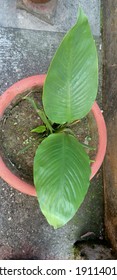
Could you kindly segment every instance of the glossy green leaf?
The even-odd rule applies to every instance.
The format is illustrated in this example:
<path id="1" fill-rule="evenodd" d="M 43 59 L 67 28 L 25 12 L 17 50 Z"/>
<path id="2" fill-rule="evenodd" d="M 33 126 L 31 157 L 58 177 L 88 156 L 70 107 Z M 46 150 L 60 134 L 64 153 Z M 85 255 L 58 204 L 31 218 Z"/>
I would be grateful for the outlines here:
<path id="1" fill-rule="evenodd" d="M 90 171 L 90 162 L 89 158 L 81 144 L 77 140 L 74 136 L 64 133 L 58 133 L 56 134 L 52 134 L 43 141 L 39 146 L 36 153 L 34 160 L 34 183 L 36 187 L 37 195 L 40 206 L 42 212 L 45 216 L 50 225 L 56 228 L 60 227 L 66 224 L 74 215 L 83 201 L 86 194 L 89 186 Z"/>
<path id="2" fill-rule="evenodd" d="M 31 132 L 42 133 L 46 131 L 46 127 L 43 125 L 41 125 L 31 130 Z"/>
<path id="3" fill-rule="evenodd" d="M 89 112 L 96 97 L 98 85 L 98 64 L 97 53 L 95 44 L 90 28 L 87 18 L 81 9 L 79 9 L 79 13 L 78 20 L 75 26 L 67 33 L 62 42 L 53 59 L 48 71 L 47 76 L 44 87 L 43 98 L 43 103 L 45 112 L 49 119 L 53 122 L 62 124 L 66 122 L 70 123 L 77 119 L 81 119 Z"/>

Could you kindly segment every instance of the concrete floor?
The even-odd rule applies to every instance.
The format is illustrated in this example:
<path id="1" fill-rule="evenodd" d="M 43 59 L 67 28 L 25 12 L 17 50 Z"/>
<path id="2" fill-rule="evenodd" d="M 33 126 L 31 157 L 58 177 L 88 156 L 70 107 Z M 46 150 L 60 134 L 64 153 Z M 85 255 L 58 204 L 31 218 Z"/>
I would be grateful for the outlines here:
<path id="1" fill-rule="evenodd" d="M 17 0 L 0 0 L 0 26 L 3 27 L 10 27 L 23 29 L 36 30 L 61 32 L 65 32 L 75 23 L 77 16 L 78 5 L 80 4 L 80 5 L 88 16 L 92 31 L 95 36 L 100 36 L 100 0 L 73 0 L 75 1 L 67 0 L 58 0 L 58 3 L 56 12 L 56 16 L 54 20 L 54 25 L 51 25 L 47 23 L 40 21 L 39 19 L 28 13 L 26 11 L 16 10 L 16 4 Z"/>
<path id="2" fill-rule="evenodd" d="M 101 239 L 103 238 L 103 199 L 102 176 L 100 170 L 91 183 L 88 194 L 84 202 L 76 215 L 63 229 L 53 230 L 46 222 L 38 207 L 37 199 L 20 193 L 9 186 L 1 180 L 0 195 L 0 210 L 1 214 L 0 219 L 0 259 L 20 258 L 53 259 L 64 259 L 73 258 L 73 245 L 77 240 L 81 240 L 81 236 L 88 232 L 93 232 L 94 236 Z M 58 0 L 58 5 L 55 19 L 55 23 L 53 26 L 43 22 L 24 11 L 16 10 L 15 6 L 16 0 L 0 0 L 0 72 L 1 76 L 0 85 L 0 90 L 1 94 L 7 88 L 16 81 L 28 76 L 37 74 L 46 73 L 51 59 L 63 37 L 64 33 L 74 24 L 77 14 L 77 9 L 79 2 L 89 18 L 93 33 L 95 37 L 99 54 L 100 54 L 100 1 L 95 0 L 67 1 Z M 101 100 L 101 88 L 98 95 L 99 103 Z M 101 86 L 101 77 L 100 84 Z"/>

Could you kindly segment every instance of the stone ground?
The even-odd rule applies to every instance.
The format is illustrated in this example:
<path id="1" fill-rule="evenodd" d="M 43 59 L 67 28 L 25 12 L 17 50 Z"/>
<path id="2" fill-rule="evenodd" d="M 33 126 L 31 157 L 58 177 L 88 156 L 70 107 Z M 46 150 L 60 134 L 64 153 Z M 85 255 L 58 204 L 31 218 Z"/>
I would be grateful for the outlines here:
<path id="1" fill-rule="evenodd" d="M 85 200 L 75 217 L 65 226 L 61 229 L 55 230 L 50 227 L 46 222 L 38 207 L 37 199 L 20 193 L 9 186 L 1 180 L 0 193 L 0 210 L 1 214 L 0 219 L 0 259 L 20 259 L 24 258 L 29 259 L 74 259 L 73 248 L 73 244 L 78 240 L 83 240 L 83 235 L 88 234 L 98 239 L 103 239 L 103 195 L 102 174 L 101 170 L 91 182 L 90 188 Z M 86 0 L 64 1 L 58 0 L 58 4 L 55 18 L 54 25 L 50 25 L 44 22 L 22 10 L 16 10 L 16 0 L 1 0 L 0 5 L 0 89 L 1 93 L 16 81 L 28 76 L 37 74 L 46 73 L 51 59 L 63 37 L 64 33 L 73 25 L 76 19 L 78 4 L 83 8 L 87 15 L 96 41 L 99 54 L 99 58 L 101 58 L 100 17 L 100 0 Z M 98 99 L 101 104 L 101 89 L 99 89 Z M 100 71 L 100 88 L 101 86 L 101 69 Z"/>

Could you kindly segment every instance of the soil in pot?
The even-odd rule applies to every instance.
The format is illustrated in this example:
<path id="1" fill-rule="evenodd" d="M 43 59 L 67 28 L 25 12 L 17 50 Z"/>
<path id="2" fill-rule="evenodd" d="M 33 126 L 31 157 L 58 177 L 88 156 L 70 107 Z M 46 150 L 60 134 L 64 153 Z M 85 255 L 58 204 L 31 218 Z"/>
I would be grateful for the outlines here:
<path id="1" fill-rule="evenodd" d="M 6 164 L 14 174 L 15 174 L 29 183 L 33 183 L 33 161 L 36 150 L 38 146 L 41 142 L 43 138 L 36 133 L 32 133 L 31 130 L 36 127 L 42 124 L 42 122 L 37 114 L 28 100 L 24 100 L 23 97 L 29 94 L 29 90 L 17 96 L 10 105 L 5 112 L 1 122 L 1 139 L 2 155 Z M 77 136 L 80 142 L 87 144 L 95 148 L 95 150 L 91 150 L 87 149 L 86 150 L 92 160 L 94 161 L 97 150 L 98 144 L 98 135 L 96 123 L 92 112 L 90 112 L 87 117 L 71 126 L 70 127 Z M 32 96 L 41 108 L 43 106 L 41 101 L 42 97 L 42 88 L 31 88 L 30 93 L 30 97 Z"/>

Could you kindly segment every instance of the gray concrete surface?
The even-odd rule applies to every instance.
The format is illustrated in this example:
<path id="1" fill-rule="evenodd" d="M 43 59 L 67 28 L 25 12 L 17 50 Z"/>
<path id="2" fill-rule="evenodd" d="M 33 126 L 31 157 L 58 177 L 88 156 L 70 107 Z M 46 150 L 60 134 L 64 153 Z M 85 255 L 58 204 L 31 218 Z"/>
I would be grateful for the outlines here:
<path id="1" fill-rule="evenodd" d="M 84 10 L 88 17 L 90 22 L 93 34 L 97 36 L 100 36 L 100 0 L 73 0 L 75 1 L 69 0 L 58 0 L 58 4 L 55 18 L 55 22 L 54 25 L 46 24 L 48 23 L 43 22 L 37 18 L 30 14 L 25 11 L 17 10 L 16 7 L 16 1 L 18 0 L 0 0 L 0 26 L 3 27 L 9 27 L 25 29 L 39 30 L 52 31 L 59 31 L 61 32 L 66 31 L 75 23 L 77 16 L 78 5 L 80 4 L 80 5 Z"/>
<path id="2" fill-rule="evenodd" d="M 54 54 L 64 35 L 64 34 L 59 32 L 39 31 L 19 29 L 8 28 L 0 28 L 0 65 L 1 81 L 0 79 L 1 93 L 9 86 L 18 80 L 31 75 L 46 73 L 50 62 Z"/>
<path id="3" fill-rule="evenodd" d="M 0 259 L 20 259 L 24 258 L 29 259 L 74 259 L 73 247 L 74 243 L 78 240 L 85 240 L 81 237 L 88 233 L 93 238 L 103 239 L 103 191 L 101 183 L 101 175 L 98 174 L 92 181 L 88 193 L 83 203 L 78 212 L 72 220 L 66 225 L 63 228 L 56 230 L 49 226 L 40 211 L 37 200 L 36 198 L 25 195 L 15 190 L 14 190 L 1 180 L 0 197 L 0 210 L 1 214 L 0 219 Z"/>
<path id="4" fill-rule="evenodd" d="M 26 0 L 17 0 L 16 5 L 18 9 L 21 9 L 27 11 L 28 13 L 33 15 L 38 18 L 44 22 L 46 22 L 52 25 L 54 25 L 55 17 L 56 12 L 58 4 L 58 0 L 51 0 L 43 4 L 45 5 L 43 6 L 42 2 L 37 4 L 30 2 Z M 42 8 L 44 7 L 44 9 Z"/>
<path id="5" fill-rule="evenodd" d="M 102 239 L 103 237 L 103 198 L 102 177 L 101 172 L 99 172 L 92 181 L 88 194 L 84 202 L 75 217 L 64 227 L 62 229 L 54 230 L 48 225 L 40 211 L 38 206 L 37 199 L 20 193 L 17 191 L 9 187 L 6 183 L 1 180 L 0 191 L 0 210 L 1 214 L 0 219 L 0 259 L 20 258 L 54 259 L 64 259 L 73 258 L 73 245 L 77 240 L 81 240 L 81 236 L 89 232 L 93 232 L 93 236 Z M 0 91 L 1 93 L 12 84 L 20 79 L 28 76 L 46 72 L 52 57 L 56 50 L 63 36 L 64 32 L 72 24 L 76 17 L 76 9 L 78 1 L 69 1 L 65 4 L 66 1 L 58 1 L 60 2 L 64 2 L 64 17 L 65 21 L 57 21 L 53 27 L 39 21 L 26 13 L 18 10 L 14 16 L 12 12 L 14 1 L 9 1 L 5 1 L 0 1 L 0 72 Z M 83 7 L 85 4 L 85 10 L 89 11 L 91 23 L 95 26 L 95 33 L 99 35 L 99 16 L 100 12 L 99 7 L 99 1 L 80 1 Z M 97 46 L 100 53 L 100 40 L 99 36 L 96 36 Z M 90 12 L 90 6 L 95 4 L 95 8 Z M 101 91 L 99 91 L 99 102 L 101 99 Z M 63 8 L 59 8 L 63 14 Z M 95 15 L 95 11 L 97 11 L 97 18 Z M 15 19 L 19 19 L 18 24 Z M 14 17 L 13 21 L 11 20 L 12 16 Z M 12 4 L 8 6 L 9 2 Z"/>

